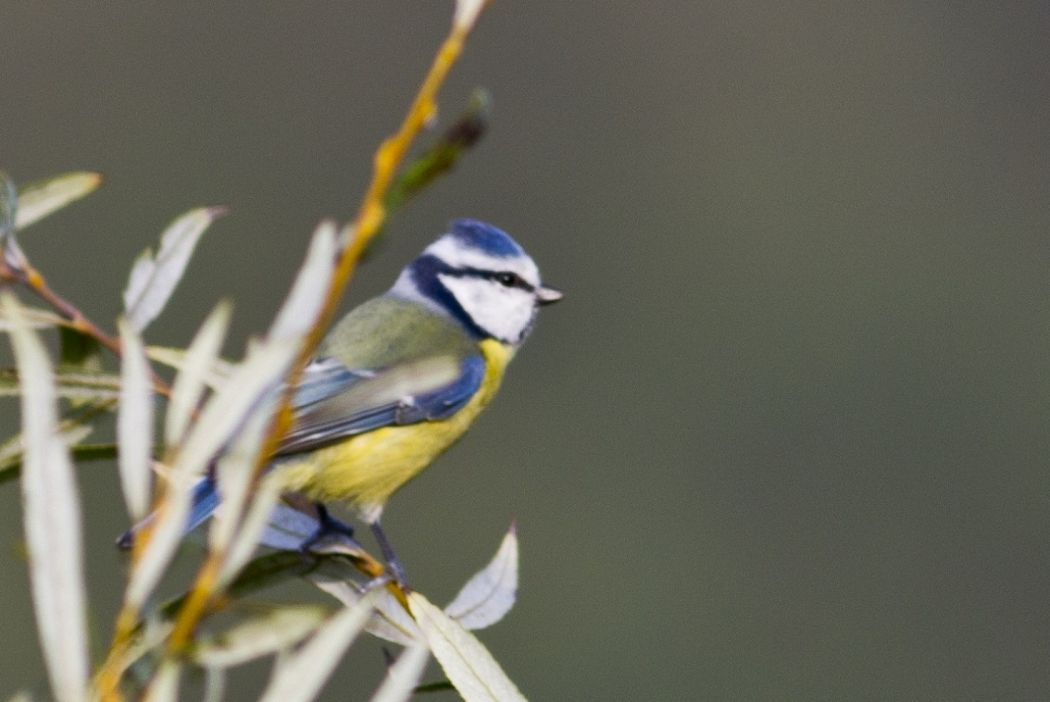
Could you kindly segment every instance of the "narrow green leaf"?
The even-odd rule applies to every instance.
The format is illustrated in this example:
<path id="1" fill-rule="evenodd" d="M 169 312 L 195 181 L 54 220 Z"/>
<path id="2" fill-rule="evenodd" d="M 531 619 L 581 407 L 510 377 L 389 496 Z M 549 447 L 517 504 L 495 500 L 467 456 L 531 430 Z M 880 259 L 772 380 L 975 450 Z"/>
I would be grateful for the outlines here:
<path id="1" fill-rule="evenodd" d="M 211 223 L 226 211 L 220 207 L 207 207 L 193 210 L 175 220 L 161 236 L 160 247 L 155 257 L 149 248 L 140 255 L 133 266 L 124 292 L 125 314 L 132 326 L 141 331 L 161 313 L 181 279 L 190 258 L 201 236 Z"/>
<path id="2" fill-rule="evenodd" d="M 409 607 L 434 655 L 455 688 L 467 702 L 504 702 L 526 699 L 479 640 L 418 592 L 408 594 Z"/>
<path id="3" fill-rule="evenodd" d="M 19 303 L 11 294 L 5 292 L 0 300 L 6 316 L 15 323 L 11 338 L 23 385 L 22 411 L 26 452 L 22 483 L 24 520 L 30 563 L 30 574 L 35 613 L 45 660 L 54 697 L 61 702 L 81 702 L 86 694 L 89 671 L 86 628 L 85 592 L 82 557 L 83 543 L 79 500 L 68 451 L 57 434 L 58 420 L 51 366 L 44 345 L 23 321 Z"/>
<path id="4" fill-rule="evenodd" d="M 399 173 L 386 196 L 385 203 L 388 213 L 393 213 L 435 181 L 439 177 L 452 169 L 466 152 L 478 143 L 487 130 L 491 108 L 491 99 L 487 91 L 479 88 L 474 91 L 466 109 L 442 134 L 438 139 Z"/>
<path id="5" fill-rule="evenodd" d="M 59 330 L 60 348 L 60 367 L 64 369 L 97 372 L 102 369 L 102 353 L 101 346 L 96 339 L 78 330 L 62 325 Z"/>
<path id="6" fill-rule="evenodd" d="M 102 176 L 98 173 L 82 171 L 67 173 L 41 181 L 31 183 L 21 188 L 18 198 L 15 226 L 20 230 L 59 209 L 91 193 L 102 184 Z"/>

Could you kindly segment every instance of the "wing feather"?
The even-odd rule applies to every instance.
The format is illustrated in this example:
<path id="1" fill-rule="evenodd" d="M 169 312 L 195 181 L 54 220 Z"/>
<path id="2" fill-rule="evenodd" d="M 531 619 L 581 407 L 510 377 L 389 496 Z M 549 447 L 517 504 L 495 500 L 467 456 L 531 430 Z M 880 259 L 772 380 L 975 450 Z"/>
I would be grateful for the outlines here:
<path id="1" fill-rule="evenodd" d="M 403 362 L 384 369 L 350 369 L 333 359 L 323 359 L 308 366 L 295 400 L 296 423 L 278 448 L 278 455 L 294 454 L 322 447 L 351 436 L 386 426 L 404 425 L 443 419 L 453 414 L 465 405 L 480 387 L 485 373 L 485 361 L 481 355 L 458 356 L 444 355 Z"/>

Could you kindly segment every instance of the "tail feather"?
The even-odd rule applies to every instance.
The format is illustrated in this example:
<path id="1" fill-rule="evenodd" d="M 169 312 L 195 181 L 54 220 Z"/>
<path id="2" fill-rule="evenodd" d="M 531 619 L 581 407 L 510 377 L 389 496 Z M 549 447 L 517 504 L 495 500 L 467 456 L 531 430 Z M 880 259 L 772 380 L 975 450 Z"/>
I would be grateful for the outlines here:
<path id="1" fill-rule="evenodd" d="M 193 487 L 192 502 L 184 531 L 188 533 L 210 518 L 221 502 L 221 498 L 218 492 L 215 480 L 209 476 L 197 482 Z M 119 548 L 127 550 L 131 548 L 137 533 L 154 520 L 156 514 L 150 514 L 119 537 L 116 542 Z"/>

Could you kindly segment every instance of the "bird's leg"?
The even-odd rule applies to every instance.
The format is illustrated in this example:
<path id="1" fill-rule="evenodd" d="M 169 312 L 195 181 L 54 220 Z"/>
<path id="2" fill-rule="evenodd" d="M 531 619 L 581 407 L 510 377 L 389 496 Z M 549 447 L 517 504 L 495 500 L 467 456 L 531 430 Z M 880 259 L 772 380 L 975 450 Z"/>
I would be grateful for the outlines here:
<path id="1" fill-rule="evenodd" d="M 386 561 L 389 570 L 398 584 L 403 587 L 406 583 L 404 568 L 395 553 L 389 541 L 380 525 L 379 520 L 369 521 L 370 527 Z"/>
<path id="2" fill-rule="evenodd" d="M 332 535 L 340 535 L 353 539 L 354 532 L 353 527 L 331 516 L 325 505 L 320 502 L 315 502 L 315 507 L 317 514 L 318 525 L 315 531 L 302 542 L 299 549 L 304 552 L 308 551 L 326 537 Z"/>

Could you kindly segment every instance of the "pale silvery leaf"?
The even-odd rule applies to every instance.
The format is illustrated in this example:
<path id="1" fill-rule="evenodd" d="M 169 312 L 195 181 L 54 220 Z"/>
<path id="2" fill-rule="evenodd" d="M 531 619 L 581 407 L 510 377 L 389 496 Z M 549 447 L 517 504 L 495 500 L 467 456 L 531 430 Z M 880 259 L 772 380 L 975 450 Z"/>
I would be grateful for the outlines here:
<path id="1" fill-rule="evenodd" d="M 375 609 L 365 628 L 368 632 L 378 637 L 403 646 L 408 646 L 423 640 L 416 623 L 394 596 L 387 589 L 377 590 L 374 602 Z M 354 605 L 369 591 L 354 579 L 356 572 L 351 565 L 343 561 L 331 561 L 323 563 L 319 571 L 310 574 L 309 578 L 318 588 L 339 600 L 346 606 Z"/>
<path id="2" fill-rule="evenodd" d="M 187 351 L 179 348 L 155 346 L 147 346 L 146 351 L 148 358 L 153 361 L 180 371 L 185 367 Z M 212 390 L 218 390 L 224 385 L 235 368 L 236 364 L 217 357 L 209 368 L 205 369 L 204 380 L 205 384 Z"/>
<path id="3" fill-rule="evenodd" d="M 193 655 L 197 663 L 210 668 L 224 668 L 237 665 L 290 648 L 312 633 L 325 618 L 325 610 L 318 606 L 291 605 L 278 608 L 238 624 L 217 636 L 202 641 L 195 647 Z"/>
<path id="4" fill-rule="evenodd" d="M 425 669 L 430 653 L 429 649 L 425 645 L 415 644 L 404 649 L 394 664 L 388 669 L 387 674 L 382 684 L 369 702 L 404 702 L 410 699 Z"/>
<path id="5" fill-rule="evenodd" d="M 129 276 L 129 280 L 124 292 L 125 313 L 128 320 L 140 332 L 160 314 L 181 278 L 199 238 L 211 223 L 226 211 L 222 207 L 196 208 L 175 220 L 161 236 L 159 251 L 154 257 L 148 248 L 136 261 Z"/>
<path id="6" fill-rule="evenodd" d="M 508 531 L 492 561 L 465 584 L 451 604 L 445 608 L 446 614 L 456 620 L 467 629 L 474 630 L 490 626 L 502 619 L 515 603 L 518 584 L 518 544 L 516 529 L 513 525 Z"/>
<path id="7" fill-rule="evenodd" d="M 31 307 L 23 307 L 24 317 L 29 327 L 35 329 L 49 328 L 67 325 L 69 322 L 57 314 L 49 310 Z M 0 331 L 9 332 L 13 326 L 3 313 L 0 313 Z"/>
<path id="8" fill-rule="evenodd" d="M 274 403 L 259 403 L 229 447 L 218 459 L 215 471 L 219 493 L 222 497 L 221 513 L 212 521 L 209 532 L 209 548 L 214 552 L 224 552 L 237 532 L 249 495 L 253 475 L 271 420 Z"/>
<path id="9" fill-rule="evenodd" d="M 20 305 L 13 296 L 5 292 L 0 299 L 0 306 L 15 325 L 11 338 L 24 389 L 21 402 L 26 450 L 21 481 L 24 519 L 30 567 L 30 575 L 34 606 L 45 661 L 54 697 L 61 702 L 82 701 L 85 695 L 88 681 L 88 660 L 80 505 L 68 451 L 57 433 L 58 422 L 51 366 L 46 350 L 36 334 L 21 322 Z"/>
<path id="10" fill-rule="evenodd" d="M 70 172 L 42 181 L 29 184 L 22 188 L 18 198 L 17 214 L 15 220 L 16 229 L 21 229 L 39 220 L 57 210 L 89 194 L 100 186 L 102 182 L 101 174 L 90 172 Z"/>
<path id="11" fill-rule="evenodd" d="M 143 698 L 143 702 L 177 702 L 178 694 L 182 664 L 171 660 L 166 660 L 153 678 Z"/>
<path id="12" fill-rule="evenodd" d="M 176 460 L 175 468 L 196 476 L 202 474 L 208 463 L 233 436 L 260 402 L 271 401 L 273 390 L 279 386 L 297 351 L 297 344 L 282 340 L 254 345 L 245 361 L 236 369 L 223 389 L 211 397 L 188 433 Z"/>
<path id="13" fill-rule="evenodd" d="M 209 399 L 196 422 L 189 431 L 175 459 L 169 478 L 171 498 L 164 501 L 166 506 L 160 513 L 148 546 L 133 570 L 127 592 L 128 602 L 138 608 L 156 585 L 181 540 L 189 511 L 192 487 L 212 459 L 244 423 L 248 415 L 261 402 L 267 401 L 272 390 L 279 382 L 294 358 L 296 344 L 275 342 L 255 345 L 246 360 L 239 366 L 224 388 Z"/>
<path id="14" fill-rule="evenodd" d="M 167 485 L 162 506 L 151 518 L 151 537 L 144 551 L 134 565 L 125 594 L 126 603 L 136 610 L 140 609 L 163 575 L 182 538 L 191 506 L 194 478 L 173 470 L 167 472 Z"/>
<path id="15" fill-rule="evenodd" d="M 8 236 L 12 235 L 15 230 L 15 224 L 17 205 L 17 191 L 13 182 L 4 172 L 0 170 L 0 244 L 4 243 Z"/>
<path id="16" fill-rule="evenodd" d="M 58 396 L 66 399 L 87 400 L 116 399 L 120 396 L 121 381 L 119 376 L 102 373 L 84 373 L 59 371 L 54 374 L 55 389 Z M 2 369 L 0 373 L 0 396 L 11 396 L 20 394 L 19 385 L 17 374 L 7 369 Z"/>
<path id="17" fill-rule="evenodd" d="M 205 688 L 202 702 L 221 702 L 225 699 L 226 679 L 226 669 L 218 667 L 205 667 Z"/>
<path id="18" fill-rule="evenodd" d="M 20 433 L 15 435 L 0 443 L 0 477 L 6 471 L 22 464 L 24 459 L 25 444 L 24 435 Z M 89 420 L 78 417 L 64 419 L 58 422 L 57 429 L 57 435 L 67 447 L 75 446 L 92 433 L 93 427 L 85 422 Z M 112 405 L 114 401 L 104 400 L 94 406 L 101 407 L 100 411 L 104 411 Z"/>
<path id="19" fill-rule="evenodd" d="M 164 620 L 155 611 L 144 620 L 136 635 L 117 663 L 114 670 L 115 674 L 123 676 L 125 672 L 149 653 L 160 649 L 171 634 L 175 623 L 171 620 Z"/>
<path id="20" fill-rule="evenodd" d="M 232 308 L 228 302 L 220 302 L 202 325 L 183 358 L 180 372 L 174 382 L 165 420 L 165 439 L 168 445 L 176 445 L 181 441 L 204 391 L 207 380 L 207 375 L 215 363 L 227 331 Z"/>
<path id="21" fill-rule="evenodd" d="M 374 594 L 370 593 L 355 604 L 340 611 L 319 627 L 316 634 L 296 651 L 282 658 L 269 684 L 259 702 L 307 702 L 315 697 L 347 649 L 366 624 L 372 610 Z"/>
<path id="22" fill-rule="evenodd" d="M 225 586 L 234 578 L 251 557 L 260 541 L 261 536 L 266 528 L 269 516 L 281 495 L 281 476 L 277 473 L 270 473 L 263 477 L 252 494 L 252 498 L 240 529 L 234 537 L 217 579 L 220 586 Z"/>
<path id="23" fill-rule="evenodd" d="M 118 324 L 122 340 L 122 365 L 120 402 L 117 424 L 117 434 L 119 447 L 118 462 L 122 488 L 132 521 L 142 520 L 149 508 L 151 485 L 151 459 L 154 415 L 150 367 L 146 359 L 142 341 L 136 330 L 122 319 Z"/>
<path id="24" fill-rule="evenodd" d="M 481 12 L 487 4 L 487 0 L 456 0 L 456 4 L 454 18 L 454 23 L 457 28 L 468 31 L 473 28 Z"/>
<path id="25" fill-rule="evenodd" d="M 269 336 L 278 338 L 303 335 L 311 328 L 320 313 L 336 262 L 337 250 L 337 227 L 331 220 L 320 223 L 314 234 L 304 262 L 297 276 L 292 289 L 281 308 L 271 328 Z"/>
<path id="26" fill-rule="evenodd" d="M 418 592 L 411 592 L 408 596 L 409 607 L 419 626 L 431 650 L 451 683 L 467 702 L 503 702 L 526 699 L 521 693 L 480 641 Z"/>

